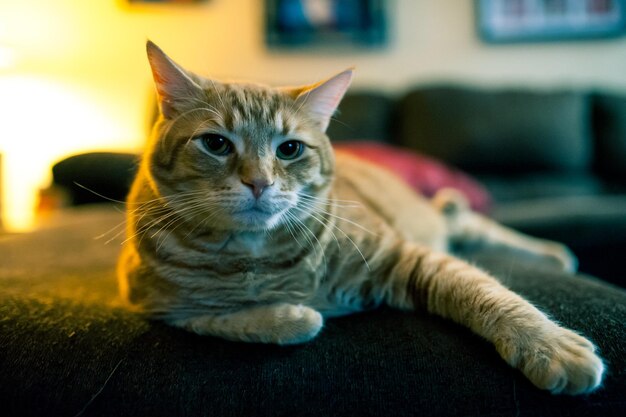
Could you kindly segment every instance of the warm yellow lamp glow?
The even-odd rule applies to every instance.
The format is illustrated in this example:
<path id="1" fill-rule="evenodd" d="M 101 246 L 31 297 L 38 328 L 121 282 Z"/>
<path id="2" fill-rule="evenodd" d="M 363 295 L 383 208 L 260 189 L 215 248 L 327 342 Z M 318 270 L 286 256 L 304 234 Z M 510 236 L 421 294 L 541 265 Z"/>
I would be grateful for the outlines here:
<path id="1" fill-rule="evenodd" d="M 30 230 L 35 224 L 35 206 L 39 189 L 49 185 L 52 164 L 71 154 L 102 150 L 135 151 L 142 145 L 145 128 L 144 124 L 149 90 L 149 71 L 142 58 L 141 65 L 131 64 L 135 55 L 143 58 L 143 42 L 148 37 L 135 21 L 136 16 L 125 12 L 116 1 L 85 2 L 81 0 L 36 0 L 0 1 L 0 120 L 0 153 L 2 157 L 0 197 L 2 227 L 12 231 Z"/>
<path id="2" fill-rule="evenodd" d="M 9 68 L 13 67 L 16 62 L 16 56 L 15 51 L 11 48 L 4 46 L 0 45 L 0 69 Z"/>
<path id="3" fill-rule="evenodd" d="M 3 155 L 2 188 L 3 192 L 2 217 L 5 228 L 12 231 L 24 231 L 33 227 L 35 219 L 34 211 L 38 190 L 49 183 L 52 164 L 68 154 L 103 149 L 128 149 L 128 144 L 121 143 L 119 139 L 127 136 L 128 128 L 115 122 L 118 118 L 108 110 L 116 107 L 103 102 L 103 97 L 91 95 L 78 87 L 40 78 L 22 76 L 0 77 L 0 114 L 2 118 L 0 125 L 0 151 Z"/>

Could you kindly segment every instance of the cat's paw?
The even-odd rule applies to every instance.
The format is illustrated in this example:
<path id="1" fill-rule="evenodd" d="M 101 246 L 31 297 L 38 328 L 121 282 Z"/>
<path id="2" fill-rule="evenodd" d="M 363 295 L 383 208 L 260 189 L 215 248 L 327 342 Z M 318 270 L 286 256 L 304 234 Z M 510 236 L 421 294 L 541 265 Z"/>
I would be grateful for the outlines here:
<path id="1" fill-rule="evenodd" d="M 521 370 L 532 383 L 542 389 L 548 390 L 555 394 L 563 393 L 572 395 L 588 393 L 594 390 L 600 386 L 605 368 L 603 362 L 595 353 L 595 347 L 590 341 L 574 332 L 551 323 L 540 335 L 532 335 L 520 336 L 520 339 L 526 339 L 519 344 L 512 342 L 498 349 L 507 362 Z"/>
<path id="2" fill-rule="evenodd" d="M 546 248 L 545 252 L 547 256 L 555 262 L 564 272 L 573 273 L 577 271 L 578 267 L 578 259 L 570 249 L 566 246 L 562 244 L 554 242 L 549 242 L 551 243 L 546 244 Z"/>
<path id="3" fill-rule="evenodd" d="M 323 319 L 320 313 L 306 306 L 285 304 L 285 305 L 276 306 L 273 310 L 273 314 L 271 326 L 269 326 L 268 338 L 265 342 L 283 345 L 291 345 L 304 343 L 309 341 L 315 337 L 321 329 L 323 324 Z"/>

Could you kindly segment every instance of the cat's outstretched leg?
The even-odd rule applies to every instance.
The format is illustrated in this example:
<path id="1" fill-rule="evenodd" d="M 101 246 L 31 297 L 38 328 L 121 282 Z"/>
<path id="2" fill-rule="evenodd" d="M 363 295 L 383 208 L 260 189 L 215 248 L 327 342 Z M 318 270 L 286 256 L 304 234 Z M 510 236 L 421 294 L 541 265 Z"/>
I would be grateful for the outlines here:
<path id="1" fill-rule="evenodd" d="M 279 304 L 275 305 L 258 306 L 223 315 L 200 315 L 183 318 L 167 319 L 168 324 L 202 335 L 211 335 L 234 341 L 241 341 L 257 343 L 268 343 L 284 345 L 300 344 L 308 341 L 315 337 L 321 329 L 323 324 L 323 319 L 320 313 L 306 306 L 287 304 Z"/>
<path id="2" fill-rule="evenodd" d="M 424 308 L 429 312 L 452 320 L 467 327 L 494 344 L 500 355 L 511 365 L 522 371 L 530 381 L 538 387 L 556 393 L 578 394 L 590 392 L 600 385 L 604 370 L 603 362 L 595 353 L 595 347 L 590 341 L 570 330 L 559 326 L 521 297 L 502 286 L 497 280 L 481 270 L 447 254 L 434 252 L 428 248 L 406 243 L 390 259 L 396 260 L 374 284 L 376 294 L 383 294 L 383 302 L 395 307 L 405 309 Z"/>
<path id="3" fill-rule="evenodd" d="M 531 255 L 548 259 L 554 262 L 567 272 L 575 272 L 578 266 L 577 258 L 565 245 L 555 242 L 531 237 L 515 231 L 499 224 L 498 223 L 471 210 L 464 196 L 454 189 L 442 189 L 432 200 L 433 205 L 443 214 L 447 224 L 449 242 L 453 245 L 457 244 L 464 245 L 485 245 L 493 247 L 501 247 L 523 252 Z"/>

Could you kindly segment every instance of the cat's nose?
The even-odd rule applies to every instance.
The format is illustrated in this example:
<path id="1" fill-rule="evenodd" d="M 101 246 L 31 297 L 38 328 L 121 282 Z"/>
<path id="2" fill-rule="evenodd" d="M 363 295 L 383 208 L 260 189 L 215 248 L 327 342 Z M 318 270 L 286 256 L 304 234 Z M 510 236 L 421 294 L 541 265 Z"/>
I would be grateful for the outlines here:
<path id="1" fill-rule="evenodd" d="M 263 193 L 266 189 L 273 185 L 273 183 L 266 179 L 262 178 L 263 179 L 241 179 L 242 183 L 249 188 L 252 192 L 255 199 L 259 199 Z"/>

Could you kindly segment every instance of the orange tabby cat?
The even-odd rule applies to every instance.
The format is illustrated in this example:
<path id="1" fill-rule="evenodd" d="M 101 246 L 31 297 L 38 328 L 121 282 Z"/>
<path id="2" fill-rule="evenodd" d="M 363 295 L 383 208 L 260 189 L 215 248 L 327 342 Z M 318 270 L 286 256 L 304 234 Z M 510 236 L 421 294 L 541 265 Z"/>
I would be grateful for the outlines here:
<path id="1" fill-rule="evenodd" d="M 495 278 L 447 253 L 451 243 L 468 240 L 513 247 L 556 259 L 567 269 L 575 268 L 575 260 L 563 246 L 522 236 L 469 211 L 463 199 L 452 191 L 443 191 L 431 202 L 422 198 L 391 174 L 346 155 L 335 155 L 325 131 L 352 78 L 351 69 L 311 86 L 278 89 L 254 84 L 226 83 L 206 79 L 183 70 L 150 41 L 147 46 L 158 94 L 161 112 L 128 199 L 127 238 L 119 264 L 119 279 L 122 295 L 139 309 L 170 324 L 200 334 L 241 341 L 284 344 L 306 343 L 320 332 L 325 317 L 352 313 L 384 304 L 406 310 L 422 309 L 460 323 L 493 343 L 501 356 L 511 365 L 520 369 L 536 386 L 557 393 L 579 394 L 591 391 L 600 385 L 604 367 L 591 342 L 570 330 L 560 327 L 521 297 L 503 287 Z"/>

